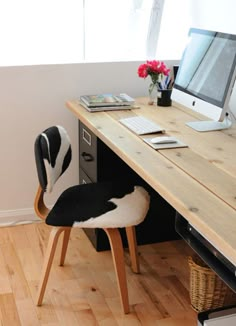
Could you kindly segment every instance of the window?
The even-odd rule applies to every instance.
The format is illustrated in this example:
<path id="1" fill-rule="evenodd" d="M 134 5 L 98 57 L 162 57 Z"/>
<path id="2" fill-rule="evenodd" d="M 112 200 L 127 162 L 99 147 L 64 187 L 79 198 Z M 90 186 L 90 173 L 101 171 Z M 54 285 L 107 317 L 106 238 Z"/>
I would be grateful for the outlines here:
<path id="1" fill-rule="evenodd" d="M 195 5 L 195 0 L 165 0 L 165 4 L 163 10 L 161 25 L 157 47 L 156 56 L 162 58 L 171 60 L 181 59 L 183 51 L 185 47 L 188 35 L 189 28 L 191 27 L 192 19 L 192 7 L 194 3 Z"/>
<path id="2" fill-rule="evenodd" d="M 151 27 L 156 35 L 158 35 L 159 21 L 161 14 L 164 1 L 162 0 L 110 0 L 85 0 L 85 58 L 89 61 L 106 61 L 139 60 L 147 57 L 146 49 L 147 37 Z M 156 13 L 157 20 L 153 19 L 152 11 Z M 151 42 L 154 37 L 150 37 L 148 41 Z"/>
<path id="3" fill-rule="evenodd" d="M 77 0 L 8 0 L 0 2 L 0 37 L 1 43 L 0 66 L 71 63 L 82 62 L 117 61 L 142 60 L 156 57 L 160 59 L 180 59 L 179 48 L 183 48 L 180 41 L 176 41 L 176 35 L 181 35 L 185 27 L 183 12 L 180 20 L 176 13 L 176 6 L 185 3 L 185 14 L 187 0 Z M 172 37 L 173 31 L 175 35 L 174 40 Z M 159 28 L 160 36 L 158 43 Z"/>

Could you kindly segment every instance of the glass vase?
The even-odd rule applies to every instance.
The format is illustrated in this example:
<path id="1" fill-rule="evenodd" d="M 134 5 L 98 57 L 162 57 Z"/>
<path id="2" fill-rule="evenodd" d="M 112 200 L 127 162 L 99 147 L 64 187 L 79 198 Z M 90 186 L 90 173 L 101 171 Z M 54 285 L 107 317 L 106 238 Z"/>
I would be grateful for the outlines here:
<path id="1" fill-rule="evenodd" d="M 151 83 L 149 87 L 149 96 L 148 103 L 149 105 L 153 105 L 156 104 L 157 98 L 157 85 L 152 83 Z"/>

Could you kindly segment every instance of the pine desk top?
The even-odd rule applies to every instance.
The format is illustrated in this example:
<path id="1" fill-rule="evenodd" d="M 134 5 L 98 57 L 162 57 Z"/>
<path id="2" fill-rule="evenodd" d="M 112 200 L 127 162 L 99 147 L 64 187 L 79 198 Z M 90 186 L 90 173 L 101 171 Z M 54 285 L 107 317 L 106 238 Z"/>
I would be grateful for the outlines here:
<path id="1" fill-rule="evenodd" d="M 98 137 L 120 157 L 162 196 L 206 238 L 217 248 L 236 266 L 236 125 L 225 131 L 197 132 L 184 124 L 189 121 L 195 121 L 199 116 L 183 108 L 174 106 L 170 107 L 147 106 L 147 98 L 138 98 L 137 103 L 141 108 L 130 111 L 117 111 L 90 113 L 80 106 L 78 100 L 73 100 L 66 103 L 68 109 Z M 121 118 L 134 115 L 142 115 L 156 122 L 165 128 L 167 134 L 175 137 L 187 144 L 188 148 L 165 149 L 156 151 L 143 142 L 142 138 L 134 134 L 117 121 Z"/>

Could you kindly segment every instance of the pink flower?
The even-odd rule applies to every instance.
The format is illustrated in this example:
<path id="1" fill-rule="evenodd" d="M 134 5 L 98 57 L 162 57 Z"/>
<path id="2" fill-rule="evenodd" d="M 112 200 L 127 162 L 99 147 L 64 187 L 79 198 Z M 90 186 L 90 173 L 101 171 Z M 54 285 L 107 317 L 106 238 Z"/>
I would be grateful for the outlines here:
<path id="1" fill-rule="evenodd" d="M 151 83 L 149 86 L 149 94 L 150 96 L 152 92 L 155 87 L 160 90 L 169 88 L 171 84 L 172 86 L 171 80 L 169 77 L 170 69 L 167 68 L 164 62 L 155 60 L 149 61 L 147 59 L 146 63 L 141 64 L 138 68 L 138 76 L 145 79 L 149 75 L 151 79 Z"/>
<path id="2" fill-rule="evenodd" d="M 164 76 L 168 76 L 170 71 L 171 70 L 167 68 L 164 62 L 159 61 L 155 60 L 151 60 L 153 61 L 146 61 L 146 63 L 140 65 L 138 69 L 138 76 L 142 78 L 146 78 L 149 74 L 153 82 L 156 82 Z"/>
<path id="3" fill-rule="evenodd" d="M 139 77 L 144 78 L 146 78 L 148 75 L 147 68 L 147 64 L 144 64 L 140 65 L 138 69 L 138 73 Z"/>

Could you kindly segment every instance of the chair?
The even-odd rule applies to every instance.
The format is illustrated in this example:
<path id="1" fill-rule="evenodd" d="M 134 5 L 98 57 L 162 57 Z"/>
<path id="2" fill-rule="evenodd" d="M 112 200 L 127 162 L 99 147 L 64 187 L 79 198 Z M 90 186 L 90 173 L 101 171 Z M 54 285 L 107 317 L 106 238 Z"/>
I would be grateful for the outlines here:
<path id="1" fill-rule="evenodd" d="M 42 305 L 44 295 L 55 252 L 59 237 L 62 233 L 64 234 L 60 259 L 60 265 L 64 265 L 71 229 L 72 227 L 89 228 L 102 228 L 107 234 L 111 248 L 121 302 L 124 313 L 129 313 L 129 306 L 127 285 L 125 269 L 123 247 L 119 230 L 118 228 L 125 228 L 127 237 L 132 269 L 135 273 L 139 273 L 139 266 L 137 254 L 137 247 L 135 231 L 135 226 L 143 221 L 149 208 L 149 195 L 144 188 L 123 182 L 118 181 L 83 184 L 70 187 L 61 194 L 50 211 L 46 206 L 44 200 L 44 194 L 52 191 L 56 182 L 69 166 L 72 154 L 70 140 L 67 133 L 63 127 L 59 126 L 54 126 L 47 129 L 36 138 L 35 145 L 35 157 L 39 183 L 34 205 L 36 214 L 48 224 L 52 226 L 45 255 L 43 269 L 39 286 L 37 298 L 37 306 Z"/>

